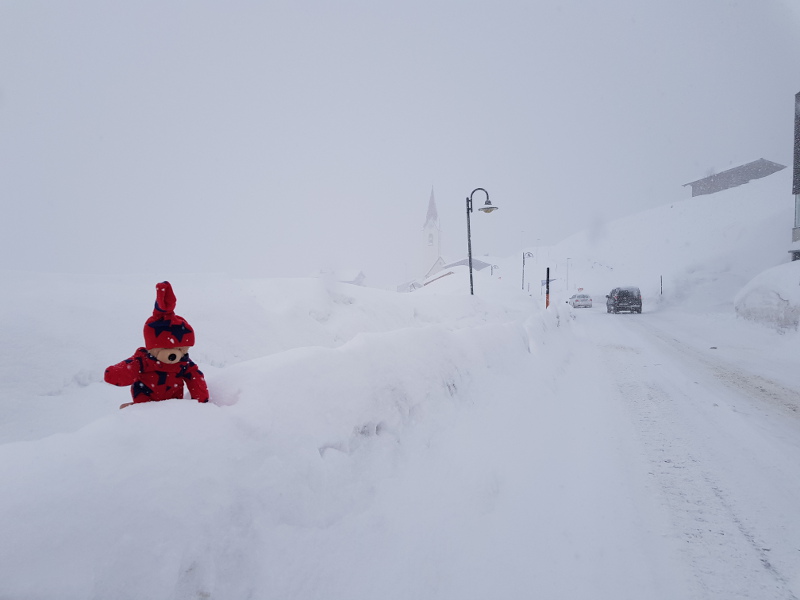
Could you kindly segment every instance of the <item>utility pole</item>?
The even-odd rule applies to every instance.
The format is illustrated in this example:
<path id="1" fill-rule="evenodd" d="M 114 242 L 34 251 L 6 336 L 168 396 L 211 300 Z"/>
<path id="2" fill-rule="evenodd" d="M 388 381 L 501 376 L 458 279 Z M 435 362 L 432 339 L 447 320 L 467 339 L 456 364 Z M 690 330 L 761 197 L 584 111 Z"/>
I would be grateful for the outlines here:
<path id="1" fill-rule="evenodd" d="M 550 303 L 550 269 L 551 268 L 547 267 L 546 272 L 546 308 L 548 308 Z"/>

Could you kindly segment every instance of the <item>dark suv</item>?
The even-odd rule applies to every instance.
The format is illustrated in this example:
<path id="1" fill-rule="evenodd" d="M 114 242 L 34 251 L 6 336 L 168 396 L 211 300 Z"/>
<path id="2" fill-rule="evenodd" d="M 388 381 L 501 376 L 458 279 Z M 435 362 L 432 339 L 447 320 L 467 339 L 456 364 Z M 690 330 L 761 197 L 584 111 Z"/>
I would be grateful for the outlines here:
<path id="1" fill-rule="evenodd" d="M 621 311 L 637 312 L 642 313 L 642 300 L 640 291 L 638 287 L 619 287 L 612 290 L 606 297 L 607 313 L 617 313 Z"/>

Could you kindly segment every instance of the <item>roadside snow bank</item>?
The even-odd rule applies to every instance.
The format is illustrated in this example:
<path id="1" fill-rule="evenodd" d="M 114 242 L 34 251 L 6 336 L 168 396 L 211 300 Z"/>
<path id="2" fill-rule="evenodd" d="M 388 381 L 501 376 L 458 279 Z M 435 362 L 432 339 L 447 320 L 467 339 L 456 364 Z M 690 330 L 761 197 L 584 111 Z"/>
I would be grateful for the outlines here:
<path id="1" fill-rule="evenodd" d="M 761 323 L 782 332 L 789 330 L 797 330 L 800 322 L 800 261 L 793 261 L 764 271 L 751 280 L 735 297 L 734 305 L 737 315 L 743 318 Z"/>
<path id="2" fill-rule="evenodd" d="M 75 277 L 9 273 L 15 295 L 0 299 L 0 331 L 9 342 L 0 353 L 0 477 L 5 491 L 0 498 L 0 598 L 220 598 L 273 597 L 324 597 L 324 592 L 297 593 L 323 561 L 344 573 L 364 560 L 362 544 L 374 538 L 373 523 L 395 510 L 395 498 L 380 496 L 381 484 L 412 456 L 424 463 L 429 443 L 475 406 L 492 406 L 517 374 L 530 370 L 531 352 L 547 343 L 546 336 L 559 322 L 519 291 L 495 290 L 480 299 L 446 287 L 415 294 L 399 294 L 313 280 L 245 280 L 199 275 L 170 277 L 178 297 L 177 311 L 197 330 L 197 346 L 191 354 L 205 372 L 213 400 L 207 406 L 183 399 L 116 409 L 129 392 L 102 383 L 104 367 L 129 355 L 141 342 L 142 325 L 152 309 L 155 283 L 164 277 Z M 448 489 L 460 482 L 457 474 L 439 483 Z M 320 556 L 320 542 L 337 551 Z"/>

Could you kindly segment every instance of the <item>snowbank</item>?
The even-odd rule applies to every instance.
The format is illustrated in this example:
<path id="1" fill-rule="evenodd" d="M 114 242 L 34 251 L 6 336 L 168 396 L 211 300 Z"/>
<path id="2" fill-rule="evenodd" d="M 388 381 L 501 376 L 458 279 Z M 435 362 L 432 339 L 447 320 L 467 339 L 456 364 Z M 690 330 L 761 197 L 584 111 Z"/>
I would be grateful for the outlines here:
<path id="1" fill-rule="evenodd" d="M 772 327 L 780 331 L 797 330 L 800 319 L 800 261 L 796 261 L 771 268 L 758 275 L 745 286 L 735 297 L 734 306 L 738 316 Z"/>
<path id="2" fill-rule="evenodd" d="M 102 382 L 104 367 L 130 355 L 141 342 L 142 328 L 152 309 L 157 277 L 127 278 L 6 273 L 13 295 L 2 296 L 0 332 L 7 343 L 0 351 L 0 478 L 6 491 L 0 498 L 0 598 L 166 598 L 247 597 L 278 590 L 276 597 L 289 597 L 312 563 L 269 570 L 289 555 L 300 561 L 321 539 L 308 531 L 331 531 L 375 504 L 375 489 L 408 450 L 408 437 L 432 438 L 460 411 L 484 400 L 475 396 L 476 387 L 497 386 L 530 358 L 536 319 L 547 319 L 527 295 L 495 289 L 496 300 L 468 296 L 464 288 L 401 294 L 317 280 L 238 280 L 219 275 L 171 276 L 178 300 L 176 312 L 191 322 L 198 336 L 190 355 L 205 372 L 213 401 L 206 406 L 187 400 L 146 404 L 118 410 L 130 393 Z"/>

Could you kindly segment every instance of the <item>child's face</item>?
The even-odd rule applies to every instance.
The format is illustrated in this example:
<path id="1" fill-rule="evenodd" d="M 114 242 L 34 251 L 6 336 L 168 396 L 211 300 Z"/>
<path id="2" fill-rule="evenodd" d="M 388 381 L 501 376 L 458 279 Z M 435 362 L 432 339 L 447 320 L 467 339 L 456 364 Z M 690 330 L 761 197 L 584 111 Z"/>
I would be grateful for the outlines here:
<path id="1" fill-rule="evenodd" d="M 160 362 L 168 364 L 174 364 L 180 361 L 188 353 L 190 346 L 182 346 L 184 347 L 170 348 L 156 348 L 148 349 L 149 354 Z"/>

